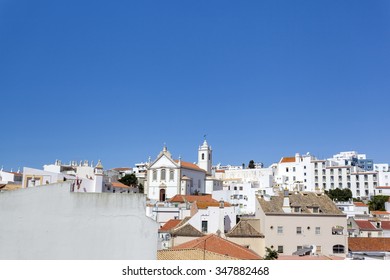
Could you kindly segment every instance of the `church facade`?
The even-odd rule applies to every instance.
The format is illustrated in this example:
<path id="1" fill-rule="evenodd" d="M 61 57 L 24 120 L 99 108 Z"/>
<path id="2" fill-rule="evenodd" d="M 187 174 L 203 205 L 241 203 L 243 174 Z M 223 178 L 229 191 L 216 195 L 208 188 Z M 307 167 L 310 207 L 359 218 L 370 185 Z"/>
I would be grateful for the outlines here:
<path id="1" fill-rule="evenodd" d="M 154 161 L 149 164 L 147 170 L 147 180 L 145 188 L 145 192 L 149 199 L 157 201 L 164 201 L 178 194 L 186 195 L 202 193 L 206 193 L 206 183 L 207 175 L 211 174 L 212 160 L 212 150 L 205 139 L 203 145 L 198 148 L 198 163 L 196 164 L 184 161 L 180 158 L 176 160 L 172 158 L 171 154 L 165 146 Z"/>

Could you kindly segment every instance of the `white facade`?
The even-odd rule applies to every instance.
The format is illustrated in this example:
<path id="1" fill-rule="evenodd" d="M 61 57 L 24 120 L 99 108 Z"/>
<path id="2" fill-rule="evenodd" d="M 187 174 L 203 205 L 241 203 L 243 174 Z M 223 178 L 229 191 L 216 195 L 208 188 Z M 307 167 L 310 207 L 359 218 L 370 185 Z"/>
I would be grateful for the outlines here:
<path id="1" fill-rule="evenodd" d="M 355 152 L 344 152 L 334 156 L 332 159 L 324 160 L 319 160 L 310 155 L 302 155 L 296 154 L 295 157 L 285 157 L 278 163 L 275 172 L 275 185 L 280 189 L 288 189 L 291 191 L 309 191 L 322 192 L 326 190 L 334 189 L 338 188 L 342 189 L 347 188 L 351 190 L 353 197 L 357 198 L 366 199 L 377 194 L 376 189 L 378 186 L 378 172 L 374 171 L 366 171 L 356 166 L 352 166 L 348 159 L 356 154 L 359 159 L 364 159 L 366 155 L 358 154 Z"/>
<path id="2" fill-rule="evenodd" d="M 56 161 L 56 163 L 51 165 L 45 165 L 43 170 L 36 169 L 27 167 L 23 168 L 23 176 L 22 187 L 26 188 L 68 181 L 68 180 L 72 182 L 72 192 L 103 192 L 103 167 L 100 161 L 98 163 L 95 167 L 89 166 L 87 161 L 78 165 L 77 163 L 69 165 L 62 165 L 60 161 Z"/>
<path id="3" fill-rule="evenodd" d="M 191 218 L 188 222 L 190 224 L 198 230 L 206 234 L 214 234 L 218 233 L 218 231 L 222 234 L 226 233 L 236 225 L 236 215 L 234 211 L 234 207 L 225 207 L 223 208 L 210 206 L 205 209 L 199 209 Z"/>
<path id="4" fill-rule="evenodd" d="M 252 183 L 247 182 L 243 183 L 233 182 L 235 183 L 230 184 L 228 188 L 223 190 L 215 191 L 212 193 L 212 197 L 217 200 L 223 200 L 231 204 L 235 209 L 235 213 L 238 215 L 251 215 L 255 213 L 256 195 L 263 194 L 262 191 L 257 188 L 253 187 Z"/>
<path id="5" fill-rule="evenodd" d="M 71 182 L 62 183 L 32 188 L 22 189 L 0 194 L 0 221 L 2 233 L 0 237 L 0 259 L 31 260 L 140 260 L 155 260 L 157 252 L 157 234 L 158 226 L 156 222 L 145 216 L 145 195 L 135 194 L 79 193 L 69 192 Z"/>
<path id="6" fill-rule="evenodd" d="M 8 172 L 6 171 L 0 170 L 0 184 L 20 184 L 22 183 L 22 179 L 23 175 L 18 169 L 18 172 L 11 172 L 13 171 Z"/>
<path id="7" fill-rule="evenodd" d="M 147 171 L 147 180 L 145 183 L 145 192 L 152 201 L 164 201 L 178 194 L 184 195 L 202 193 L 206 193 L 206 181 L 207 170 L 211 170 L 212 151 L 205 140 L 203 144 L 199 149 L 198 157 L 199 155 L 198 165 L 183 161 L 179 157 L 179 160 L 174 160 L 165 145 L 155 161 L 149 164 Z M 209 186 L 210 187 L 211 183 L 213 187 L 219 183 L 214 180 L 210 180 Z"/>
<path id="8" fill-rule="evenodd" d="M 292 191 L 315 191 L 313 179 L 313 168 L 312 161 L 316 159 L 310 154 L 302 155 L 296 153 L 294 157 L 286 157 L 281 159 L 277 166 L 275 173 L 275 183 L 279 189 L 288 189 Z"/>

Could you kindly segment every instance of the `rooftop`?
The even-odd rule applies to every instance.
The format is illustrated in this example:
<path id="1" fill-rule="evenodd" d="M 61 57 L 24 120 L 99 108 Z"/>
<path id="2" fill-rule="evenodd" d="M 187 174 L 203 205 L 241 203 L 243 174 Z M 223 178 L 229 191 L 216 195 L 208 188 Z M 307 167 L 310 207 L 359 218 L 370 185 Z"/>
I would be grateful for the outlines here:
<path id="1" fill-rule="evenodd" d="M 349 250 L 357 252 L 366 251 L 367 251 L 384 252 L 382 251 L 390 252 L 390 238 L 386 238 L 376 237 L 372 238 L 366 237 L 355 237 L 351 238 L 352 237 L 348 238 L 348 246 Z"/>
<path id="2" fill-rule="evenodd" d="M 327 195 L 322 194 L 318 194 L 311 192 L 300 192 L 298 193 L 289 193 L 288 198 L 289 198 L 290 206 L 300 207 L 300 213 L 285 213 L 283 210 L 283 203 L 284 197 L 283 195 L 275 196 L 271 197 L 269 201 L 265 200 L 264 198 L 258 197 L 258 200 L 263 210 L 267 214 L 284 214 L 288 215 L 297 214 L 327 215 L 335 215 L 346 216 L 335 204 Z M 319 207 L 319 213 L 312 213 L 312 208 Z"/>
<path id="3" fill-rule="evenodd" d="M 262 258 L 251 250 L 213 234 L 211 234 L 206 236 L 181 244 L 172 248 L 176 250 L 179 249 L 194 249 L 196 248 L 223 255 L 243 260 L 258 260 Z"/>

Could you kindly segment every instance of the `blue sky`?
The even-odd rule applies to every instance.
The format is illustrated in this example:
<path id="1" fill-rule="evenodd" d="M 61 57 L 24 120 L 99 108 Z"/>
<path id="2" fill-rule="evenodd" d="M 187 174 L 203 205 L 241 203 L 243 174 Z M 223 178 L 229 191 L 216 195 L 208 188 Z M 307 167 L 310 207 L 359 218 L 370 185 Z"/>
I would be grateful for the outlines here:
<path id="1" fill-rule="evenodd" d="M 204 133 L 213 148 L 214 163 L 231 164 L 247 163 L 252 159 L 269 165 L 284 156 L 309 152 L 321 158 L 329 157 L 341 151 L 356 150 L 379 162 L 390 162 L 389 138 L 390 70 L 390 1 L 225 1 L 72 1 L 0 1 L 0 82 L 1 112 L 0 163 L 7 170 L 25 166 L 39 167 L 57 160 L 101 160 L 106 168 L 125 166 L 155 158 L 165 142 L 175 158 L 181 155 L 184 161 L 197 161 L 197 147 L 202 143 Z"/>

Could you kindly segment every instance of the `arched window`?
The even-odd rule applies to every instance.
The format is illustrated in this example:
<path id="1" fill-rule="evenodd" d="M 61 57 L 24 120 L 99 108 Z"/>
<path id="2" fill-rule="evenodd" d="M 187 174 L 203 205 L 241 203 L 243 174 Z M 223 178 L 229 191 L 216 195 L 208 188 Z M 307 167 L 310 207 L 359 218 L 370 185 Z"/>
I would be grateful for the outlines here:
<path id="1" fill-rule="evenodd" d="M 174 170 L 171 169 L 169 172 L 170 176 L 169 174 L 170 181 L 173 181 L 174 179 Z"/>
<path id="2" fill-rule="evenodd" d="M 165 169 L 161 169 L 161 174 L 160 178 L 163 182 L 163 179 L 165 182 L 166 176 L 166 170 Z"/>
<path id="3" fill-rule="evenodd" d="M 157 171 L 155 170 L 153 170 L 152 176 L 152 180 L 155 181 L 157 180 Z"/>
<path id="4" fill-rule="evenodd" d="M 343 245 L 339 244 L 335 245 L 333 247 L 333 253 L 336 254 L 340 254 L 345 253 L 345 247 Z"/>
<path id="5" fill-rule="evenodd" d="M 202 160 L 204 160 L 204 153 L 202 153 Z"/>

